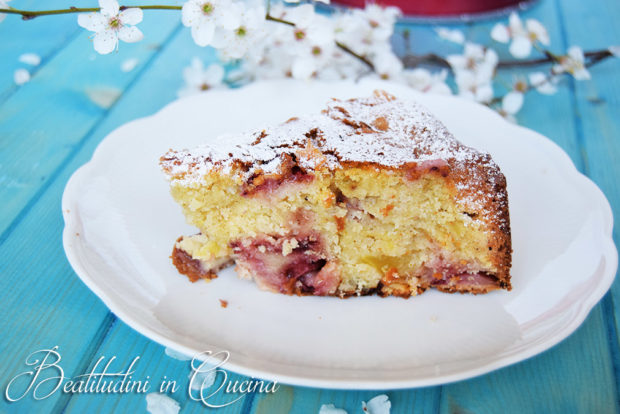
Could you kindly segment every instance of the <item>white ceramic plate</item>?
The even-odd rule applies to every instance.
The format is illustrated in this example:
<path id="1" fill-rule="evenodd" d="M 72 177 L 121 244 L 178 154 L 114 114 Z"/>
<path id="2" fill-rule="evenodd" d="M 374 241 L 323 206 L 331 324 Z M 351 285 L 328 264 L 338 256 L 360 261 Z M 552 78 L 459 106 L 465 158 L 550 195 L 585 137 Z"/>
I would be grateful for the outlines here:
<path id="1" fill-rule="evenodd" d="M 242 374 L 297 385 L 337 388 L 386 389 L 434 385 L 472 377 L 525 359 L 552 347 L 575 330 L 611 285 L 617 268 L 617 252 L 611 238 L 612 212 L 603 194 L 591 181 L 577 171 L 567 155 L 558 146 L 536 132 L 508 123 L 485 107 L 451 97 L 420 95 L 401 85 L 376 82 L 322 84 L 280 81 L 259 83 L 236 90 L 213 91 L 171 103 L 155 115 L 131 122 L 112 132 L 98 147 L 91 161 L 76 171 L 66 186 L 63 199 L 65 253 L 76 272 L 118 317 L 142 334 L 166 346 L 190 355 L 207 350 L 228 350 L 231 356 L 225 368 Z M 507 177 L 514 250 L 511 292 L 495 292 L 483 296 L 443 294 L 432 290 L 412 299 L 368 297 L 350 298 L 292 297 L 261 291 L 252 282 L 238 279 L 230 268 L 213 281 L 192 284 L 172 266 L 169 256 L 176 237 L 194 232 L 169 194 L 168 185 L 158 167 L 158 158 L 171 147 L 181 149 L 203 143 L 225 132 L 235 132 L 276 123 L 302 113 L 318 111 L 330 97 L 349 98 L 368 94 L 380 87 L 398 96 L 415 98 L 434 112 L 463 143 L 490 152 Z M 228 308 L 222 308 L 218 299 L 228 300 Z"/>

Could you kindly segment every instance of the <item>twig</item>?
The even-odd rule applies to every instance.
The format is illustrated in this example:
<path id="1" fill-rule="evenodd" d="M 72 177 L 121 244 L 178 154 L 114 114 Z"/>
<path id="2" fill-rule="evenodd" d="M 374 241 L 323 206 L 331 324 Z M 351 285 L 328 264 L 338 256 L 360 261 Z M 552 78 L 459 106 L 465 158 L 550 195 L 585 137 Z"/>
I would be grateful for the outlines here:
<path id="1" fill-rule="evenodd" d="M 612 53 L 608 50 L 600 50 L 598 51 L 585 52 L 584 56 L 590 60 L 583 65 L 587 68 L 591 67 L 612 56 Z M 541 82 L 534 84 L 528 84 L 522 92 L 525 94 L 526 93 L 541 86 L 547 82 L 551 81 L 553 77 L 569 74 L 566 72 L 554 73 L 552 70 Z M 499 97 L 495 97 L 487 104 L 490 106 L 496 105 L 502 102 L 503 96 Z M 540 63 L 550 63 L 547 59 L 546 61 Z"/>
<path id="2" fill-rule="evenodd" d="M 65 14 L 75 13 L 96 12 L 100 11 L 100 8 L 83 8 L 71 7 L 66 9 L 44 10 L 35 11 L 29 10 L 23 10 L 12 8 L 4 9 L 0 7 L 0 13 L 9 14 L 16 14 L 21 15 L 24 20 L 29 20 L 41 16 Z M 182 6 L 151 5 L 138 5 L 136 6 L 120 6 L 121 10 L 128 8 L 139 8 L 145 10 L 181 10 Z"/>
<path id="3" fill-rule="evenodd" d="M 402 60 L 406 68 L 413 68 L 423 64 L 449 68 L 450 66 L 446 59 L 438 55 L 430 53 L 431 54 L 419 55 L 410 54 L 403 56 Z M 519 60 L 501 61 L 497 63 L 497 68 L 502 68 L 525 67 L 537 66 L 550 63 L 557 62 L 558 57 L 548 52 L 547 52 L 545 57 L 525 60 Z M 590 62 L 599 61 L 613 55 L 607 49 L 584 52 L 584 56 L 590 60 Z"/>
<path id="4" fill-rule="evenodd" d="M 98 12 L 101 8 L 83 8 L 71 7 L 66 9 L 46 10 L 32 11 L 34 10 L 24 10 L 12 8 L 0 8 L 0 13 L 21 15 L 24 20 L 29 20 L 40 16 L 92 12 Z M 447 68 L 451 67 L 445 58 L 433 53 L 422 55 L 408 54 L 402 57 L 403 64 L 407 68 L 413 68 L 423 64 Z M 496 68 L 505 68 L 528 67 L 557 62 L 559 58 L 548 51 L 543 51 L 546 57 L 526 60 L 499 61 Z M 375 71 L 374 64 L 366 57 L 357 53 L 343 43 L 336 41 L 337 47 L 343 51 L 364 63 L 370 70 Z M 589 59 L 589 64 L 593 64 L 612 56 L 608 50 L 585 51 L 584 56 Z M 133 6 L 120 6 L 121 10 L 131 7 L 146 10 L 181 10 L 183 6 L 157 5 L 137 5 Z M 266 20 L 280 23 L 295 27 L 295 23 L 270 15 L 270 1 L 268 1 L 268 8 L 265 17 Z"/>

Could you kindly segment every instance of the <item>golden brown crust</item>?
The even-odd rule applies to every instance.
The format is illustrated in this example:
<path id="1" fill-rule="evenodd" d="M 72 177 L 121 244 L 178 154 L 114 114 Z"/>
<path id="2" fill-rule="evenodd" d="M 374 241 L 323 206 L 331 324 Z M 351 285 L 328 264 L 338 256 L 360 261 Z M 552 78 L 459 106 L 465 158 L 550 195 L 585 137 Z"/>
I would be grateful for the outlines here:
<path id="1" fill-rule="evenodd" d="M 193 283 L 201 279 L 209 280 L 217 278 L 217 272 L 232 263 L 232 260 L 223 263 L 216 267 L 207 268 L 199 259 L 193 258 L 190 254 L 176 245 L 183 239 L 183 235 L 176 240 L 171 256 L 170 256 L 174 265 L 180 273 L 187 276 L 189 280 Z"/>
<path id="2" fill-rule="evenodd" d="M 179 272 L 180 273 L 186 275 L 192 283 L 202 279 L 213 279 L 217 277 L 216 273 L 208 270 L 204 270 L 200 261 L 194 258 L 186 252 L 175 245 L 171 257 L 173 263 Z"/>

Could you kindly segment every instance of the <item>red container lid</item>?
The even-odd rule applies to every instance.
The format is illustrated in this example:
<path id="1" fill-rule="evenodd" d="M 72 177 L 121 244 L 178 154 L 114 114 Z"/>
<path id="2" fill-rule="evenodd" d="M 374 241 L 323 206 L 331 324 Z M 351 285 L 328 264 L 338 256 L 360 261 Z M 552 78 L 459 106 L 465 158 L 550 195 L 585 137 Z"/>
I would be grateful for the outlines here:
<path id="1" fill-rule="evenodd" d="M 485 13 L 501 10 L 502 9 L 515 7 L 524 0 L 387 0 L 376 2 L 383 6 L 397 6 L 405 15 L 414 16 L 444 17 Z M 333 0 L 332 3 L 353 7 L 364 7 L 367 2 L 366 0 Z"/>

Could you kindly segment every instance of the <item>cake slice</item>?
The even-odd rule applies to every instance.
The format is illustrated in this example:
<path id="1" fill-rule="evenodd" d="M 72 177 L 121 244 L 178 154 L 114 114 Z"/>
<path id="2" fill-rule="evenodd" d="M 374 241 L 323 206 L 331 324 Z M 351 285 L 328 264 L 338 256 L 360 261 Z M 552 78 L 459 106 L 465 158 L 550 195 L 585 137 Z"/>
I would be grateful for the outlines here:
<path id="1" fill-rule="evenodd" d="M 174 245 L 172 260 L 177 269 L 192 280 L 215 278 L 219 269 L 234 262 L 239 277 L 252 279 L 263 289 L 286 294 L 348 296 L 374 293 L 407 297 L 435 288 L 445 292 L 485 293 L 497 289 L 510 289 L 511 241 L 505 177 L 489 155 L 463 145 L 427 110 L 414 102 L 400 100 L 382 91 L 375 91 L 374 96 L 344 101 L 333 99 L 321 113 L 290 119 L 282 124 L 254 132 L 224 136 L 194 150 L 170 151 L 159 160 L 170 181 L 172 197 L 180 204 L 188 222 L 198 228 L 199 234 L 179 238 Z"/>

